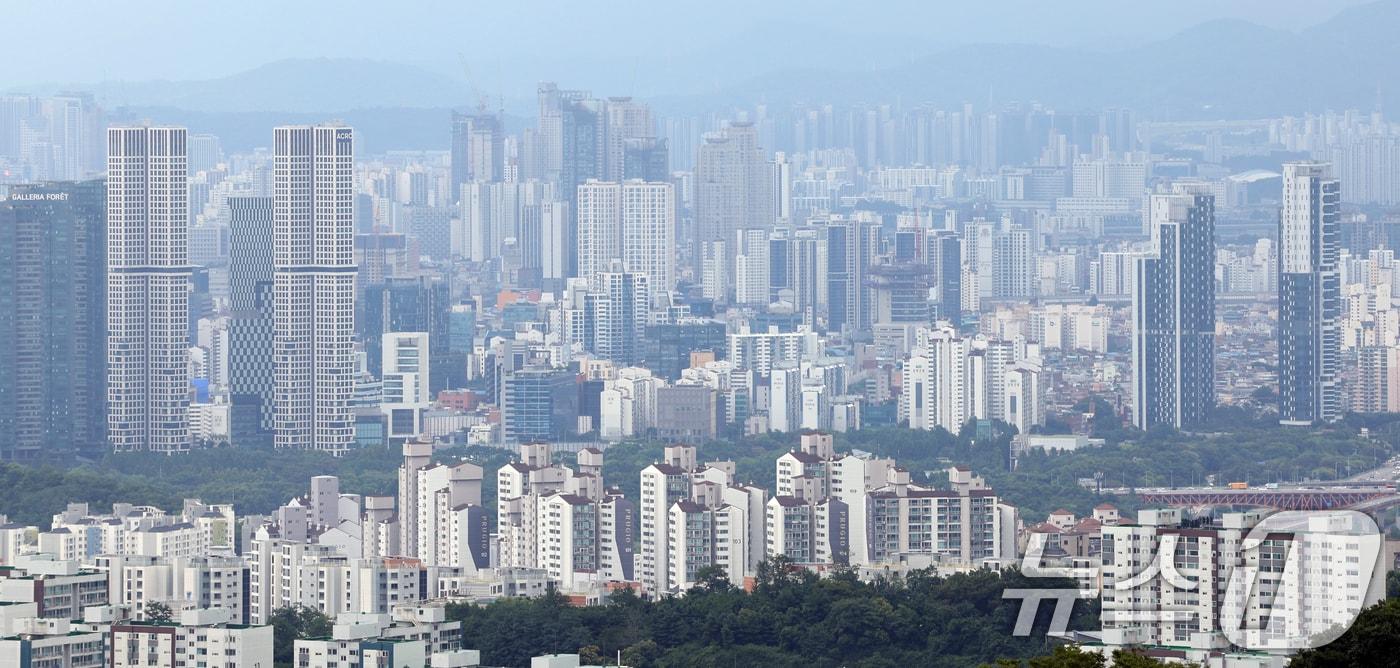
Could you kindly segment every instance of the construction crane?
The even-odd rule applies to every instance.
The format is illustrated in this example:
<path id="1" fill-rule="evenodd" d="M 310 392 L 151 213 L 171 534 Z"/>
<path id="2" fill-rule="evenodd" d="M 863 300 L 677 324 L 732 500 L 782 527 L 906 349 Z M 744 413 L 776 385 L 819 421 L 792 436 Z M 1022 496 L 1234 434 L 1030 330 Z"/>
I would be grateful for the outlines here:
<path id="1" fill-rule="evenodd" d="M 487 115 L 489 107 L 489 96 L 483 92 L 476 89 L 472 82 L 472 76 L 470 66 L 465 54 L 459 51 L 457 54 L 461 65 L 466 83 L 468 98 L 475 92 L 477 93 L 477 111 L 479 115 Z"/>

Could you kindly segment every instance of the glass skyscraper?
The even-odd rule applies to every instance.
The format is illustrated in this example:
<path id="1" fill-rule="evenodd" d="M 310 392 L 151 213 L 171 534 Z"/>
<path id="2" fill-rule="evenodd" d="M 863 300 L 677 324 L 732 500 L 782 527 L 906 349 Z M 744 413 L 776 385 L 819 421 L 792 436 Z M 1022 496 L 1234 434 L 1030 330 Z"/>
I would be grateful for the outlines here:
<path id="1" fill-rule="evenodd" d="M 1338 261 L 1340 250 L 1340 182 L 1333 177 L 1330 163 L 1302 162 L 1285 164 L 1279 238 L 1279 421 L 1286 425 L 1309 425 L 1337 420 L 1341 413 L 1341 393 L 1337 382 L 1341 343 L 1340 336 L 1341 294 Z"/>
<path id="2" fill-rule="evenodd" d="M 97 456 L 105 449 L 106 357 L 105 184 L 100 180 L 13 186 L 0 203 L 0 343 L 0 459 L 30 460 L 75 454 Z"/>

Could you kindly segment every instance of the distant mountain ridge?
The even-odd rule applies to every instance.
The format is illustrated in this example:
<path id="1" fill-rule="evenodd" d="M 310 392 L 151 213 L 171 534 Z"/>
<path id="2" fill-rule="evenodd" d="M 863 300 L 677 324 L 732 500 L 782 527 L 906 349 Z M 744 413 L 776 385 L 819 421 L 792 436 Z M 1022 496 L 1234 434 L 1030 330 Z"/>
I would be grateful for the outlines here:
<path id="1" fill-rule="evenodd" d="M 841 98 L 852 101 L 957 104 L 968 100 L 974 104 L 1036 101 L 1063 108 L 1131 107 L 1161 118 L 1246 117 L 1352 107 L 1370 110 L 1377 102 L 1393 109 L 1400 105 L 1400 40 L 1393 34 L 1400 25 L 1400 0 L 1386 0 L 1345 10 L 1331 20 L 1298 33 L 1270 29 L 1244 21 L 1225 20 L 1206 22 L 1161 41 L 1111 53 L 1048 46 L 992 44 L 958 47 L 893 68 L 871 72 L 795 71 L 770 73 L 715 94 L 728 103 L 760 98 L 772 105 L 830 100 L 825 91 L 842 91 Z"/>
<path id="2" fill-rule="evenodd" d="M 197 112 L 243 113 L 254 112 L 319 113 L 385 107 L 447 107 L 464 104 L 470 94 L 465 83 L 413 65 L 364 59 L 332 58 L 278 60 L 231 76 L 195 81 L 170 81 L 114 82 L 86 85 L 68 85 L 61 88 L 93 91 L 110 106 L 165 107 Z"/>
<path id="3" fill-rule="evenodd" d="M 801 102 L 934 103 L 947 106 L 970 102 L 980 106 L 1035 101 L 1064 110 L 1127 106 L 1153 118 L 1235 118 L 1347 108 L 1400 107 L 1400 40 L 1393 34 L 1400 25 L 1400 0 L 1385 0 L 1348 9 L 1325 22 L 1295 34 L 1233 19 L 1203 23 L 1164 40 L 1113 52 L 1023 44 L 982 44 L 955 47 L 880 69 L 854 55 L 847 62 L 860 71 L 832 69 L 830 53 L 800 68 L 801 57 L 770 61 L 757 56 L 772 46 L 754 47 L 746 64 L 776 62 L 780 69 L 738 79 L 731 73 L 746 70 L 744 53 L 672 55 L 647 65 L 690 87 L 684 94 L 645 97 L 661 111 L 681 113 L 726 112 L 736 106 L 763 102 L 775 107 Z M 336 114 L 359 109 L 418 109 L 462 107 L 475 101 L 467 81 L 412 65 L 374 60 L 321 58 L 277 61 L 236 75 L 197 81 L 155 81 L 61 86 L 96 92 L 109 107 L 161 108 L 203 113 Z M 533 114 L 533 82 L 520 82 L 504 105 L 519 116 Z M 714 47 L 725 52 L 743 47 L 729 42 Z M 627 90 L 599 90 L 599 94 L 628 94 Z M 637 68 L 636 58 L 617 68 Z M 692 77 L 689 73 L 708 71 L 713 75 Z M 805 43 L 799 30 L 793 43 Z"/>

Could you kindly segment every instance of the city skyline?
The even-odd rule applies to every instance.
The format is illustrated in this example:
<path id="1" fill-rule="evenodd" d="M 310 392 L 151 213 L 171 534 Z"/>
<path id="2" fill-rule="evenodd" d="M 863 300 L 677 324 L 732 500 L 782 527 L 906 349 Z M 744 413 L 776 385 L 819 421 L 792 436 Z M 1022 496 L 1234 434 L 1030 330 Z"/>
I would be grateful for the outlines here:
<path id="1" fill-rule="evenodd" d="M 1400 382 L 1400 46 L 1400 0 L 941 3 L 565 3 L 198 5 L 159 0 L 118 7 L 61 1 L 14 8 L 8 54 L 18 73 L 0 87 L 0 667 L 169 668 L 187 665 L 600 668 L 680 666 L 952 666 L 1284 668 L 1387 664 L 1400 613 Z"/>

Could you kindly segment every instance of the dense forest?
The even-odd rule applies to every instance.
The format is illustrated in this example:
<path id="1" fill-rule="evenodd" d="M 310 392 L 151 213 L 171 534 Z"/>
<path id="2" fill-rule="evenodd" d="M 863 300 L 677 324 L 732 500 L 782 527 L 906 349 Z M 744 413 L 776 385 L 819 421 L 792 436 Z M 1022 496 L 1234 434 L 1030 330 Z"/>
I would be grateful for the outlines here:
<path id="1" fill-rule="evenodd" d="M 571 607 L 560 596 L 505 600 L 482 606 L 463 604 L 449 607 L 449 616 L 463 622 L 464 646 L 480 650 L 485 665 L 528 666 L 532 655 L 579 652 L 588 663 L 613 663 L 620 654 L 623 664 L 637 668 L 664 668 L 674 666 L 753 666 L 832 667 L 973 666 L 1003 658 L 1028 658 L 1048 652 L 1045 633 L 1053 605 L 1043 603 L 1034 632 L 1026 638 L 1010 635 L 1021 601 L 1001 598 L 1005 587 L 1051 587 L 1068 583 L 1026 578 L 1016 573 L 984 571 L 940 577 L 926 573 L 865 583 L 846 571 L 823 579 L 779 561 L 762 564 L 752 593 L 732 587 L 719 569 L 707 569 L 699 585 L 684 595 L 648 603 L 626 590 L 617 593 L 603 606 Z M 1096 602 L 1077 602 L 1070 628 L 1093 629 L 1098 627 Z"/>
<path id="2" fill-rule="evenodd" d="M 1043 603 L 1032 634 L 1022 639 L 1010 635 L 1019 602 L 1000 599 L 1003 587 L 1054 586 L 1055 582 L 1028 579 L 1015 573 L 976 572 L 943 578 L 920 572 L 907 578 L 864 583 L 845 572 L 821 580 L 806 572 L 765 564 L 753 593 L 732 588 L 717 570 L 684 596 L 653 602 L 642 601 L 624 590 L 603 606 L 574 609 L 557 596 L 499 601 L 485 606 L 455 605 L 448 610 L 452 618 L 463 620 L 464 646 L 480 650 L 486 665 L 525 666 L 532 655 L 579 652 L 586 662 L 611 666 L 620 655 L 623 664 L 635 668 L 750 666 L 834 667 L 979 666 L 990 668 L 1159 668 L 1168 665 L 1133 651 L 1118 650 L 1109 657 L 1071 647 L 1051 646 L 1045 634 L 1051 606 Z M 1363 612 L 1348 632 L 1332 644 L 1295 655 L 1289 668 L 1395 665 L 1393 658 L 1400 649 L 1400 600 L 1390 599 Z M 1097 629 L 1097 601 L 1076 603 L 1070 629 Z"/>
<path id="3" fill-rule="evenodd" d="M 1165 429 L 1144 433 L 1124 428 L 1105 402 L 1086 403 L 1094 434 L 1106 439 L 1106 445 L 1069 453 L 1032 452 L 1020 457 L 1011 470 L 1011 432 L 999 425 L 980 439 L 970 425 L 959 434 L 885 427 L 836 435 L 838 450 L 856 449 L 894 458 L 919 482 L 940 485 L 948 465 L 964 465 L 985 476 L 1002 497 L 1020 508 L 1024 518 L 1037 519 L 1060 507 L 1082 514 L 1106 500 L 1129 512 L 1138 506 L 1133 495 L 1100 495 L 1078 483 L 1098 477 L 1104 489 L 1201 484 L 1212 475 L 1218 484 L 1239 480 L 1260 484 L 1281 480 L 1329 480 L 1370 469 L 1400 451 L 1400 422 L 1376 416 L 1350 416 L 1339 425 L 1313 430 L 1286 429 L 1241 412 L 1224 410 L 1209 433 L 1184 434 Z M 0 513 L 15 521 L 46 526 L 50 517 L 71 501 L 85 501 L 103 513 L 116 501 L 178 509 L 182 498 L 199 498 L 208 503 L 233 503 L 242 514 L 266 514 L 294 496 L 306 493 L 310 476 L 328 474 L 340 477 L 342 492 L 372 495 L 394 494 L 399 453 L 381 449 L 356 451 L 340 458 L 314 452 L 222 448 L 199 450 L 175 458 L 146 453 L 110 455 L 98 462 L 75 465 L 0 463 Z M 699 446 L 701 461 L 734 459 L 739 479 L 772 490 L 775 458 L 798 444 L 795 433 L 713 440 Z M 660 458 L 664 442 L 643 440 L 614 445 L 605 454 L 605 482 L 636 498 L 639 470 Z M 511 458 L 505 450 L 474 446 L 440 451 L 438 460 L 469 459 L 487 469 L 482 489 L 486 505 L 494 506 L 494 470 Z M 569 463 L 572 456 L 561 452 L 556 458 Z"/>

